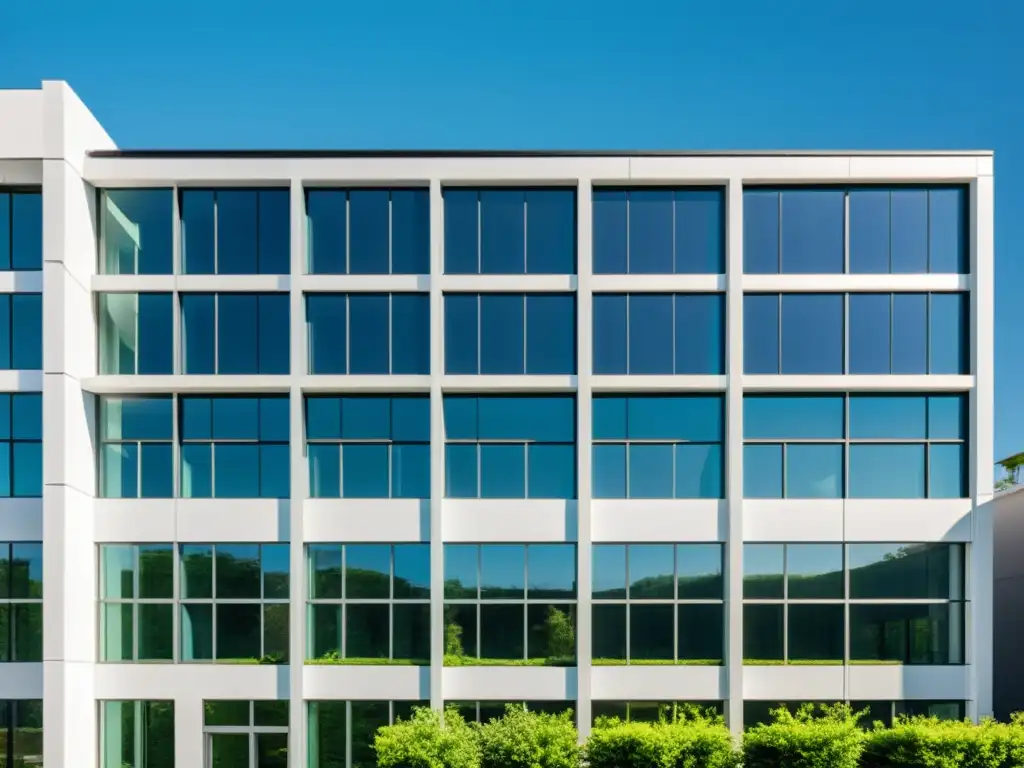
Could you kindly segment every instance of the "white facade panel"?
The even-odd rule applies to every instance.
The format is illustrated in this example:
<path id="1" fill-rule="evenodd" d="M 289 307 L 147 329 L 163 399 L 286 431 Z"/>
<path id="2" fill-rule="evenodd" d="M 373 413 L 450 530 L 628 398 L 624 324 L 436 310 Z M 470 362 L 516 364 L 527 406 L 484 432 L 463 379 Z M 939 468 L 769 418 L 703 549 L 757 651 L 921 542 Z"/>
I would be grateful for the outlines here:
<path id="1" fill-rule="evenodd" d="M 591 671 L 591 696 L 595 700 L 630 701 L 671 701 L 675 700 L 698 701 L 720 701 L 727 699 L 726 672 L 723 667 L 707 666 L 594 666 Z"/>
<path id="2" fill-rule="evenodd" d="M 452 700 L 491 700 L 504 701 L 527 700 L 546 700 L 559 701 L 576 699 L 578 669 L 554 667 L 528 667 L 445 667 L 443 671 L 443 686 L 445 698 Z"/>

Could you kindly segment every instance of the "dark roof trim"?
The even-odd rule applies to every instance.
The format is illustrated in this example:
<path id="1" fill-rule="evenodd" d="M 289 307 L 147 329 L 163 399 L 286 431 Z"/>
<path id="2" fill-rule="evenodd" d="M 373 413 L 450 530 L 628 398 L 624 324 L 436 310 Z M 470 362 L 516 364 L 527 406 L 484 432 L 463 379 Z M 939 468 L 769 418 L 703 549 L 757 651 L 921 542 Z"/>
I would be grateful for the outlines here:
<path id="1" fill-rule="evenodd" d="M 911 150 L 907 151 L 885 150 L 781 150 L 777 151 L 759 150 L 489 150 L 440 150 L 434 149 L 412 150 L 275 150 L 137 149 L 133 150 L 98 150 L 89 152 L 88 156 L 95 158 L 154 159 L 190 159 L 327 158 L 521 158 L 528 157 L 547 158 L 582 157 L 752 157 L 876 156 L 992 156 L 992 150 L 937 150 L 933 151 Z"/>

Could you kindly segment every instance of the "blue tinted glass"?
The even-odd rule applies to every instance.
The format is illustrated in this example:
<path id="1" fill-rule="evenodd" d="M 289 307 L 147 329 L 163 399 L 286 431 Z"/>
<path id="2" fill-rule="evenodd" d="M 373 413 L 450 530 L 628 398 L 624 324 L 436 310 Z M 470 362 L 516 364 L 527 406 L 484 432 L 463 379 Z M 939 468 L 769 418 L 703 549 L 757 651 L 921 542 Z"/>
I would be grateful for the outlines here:
<path id="1" fill-rule="evenodd" d="M 480 192 L 481 260 L 480 273 L 485 274 L 523 274 L 525 270 L 525 213 L 524 209 L 525 195 L 522 190 L 485 190 Z"/>
<path id="2" fill-rule="evenodd" d="M 744 468 L 744 496 L 750 498 L 783 498 L 783 447 L 779 445 L 756 444 L 744 446 L 743 454 Z"/>
<path id="3" fill-rule="evenodd" d="M 475 545 L 444 544 L 444 582 L 455 582 L 463 589 L 469 590 L 476 596 L 478 586 L 479 548 Z"/>
<path id="4" fill-rule="evenodd" d="M 481 294 L 480 299 L 480 374 L 524 374 L 524 296 L 520 294 Z"/>
<path id="5" fill-rule="evenodd" d="M 722 429 L 722 401 L 720 396 L 662 396 L 630 397 L 628 401 L 628 435 L 630 440 L 672 439 L 703 442 L 721 441 Z"/>
<path id="6" fill-rule="evenodd" d="M 521 397 L 514 396 L 491 396 L 478 398 L 480 440 L 495 439 L 522 439 L 543 442 L 575 442 L 575 399 L 571 396 Z"/>
<path id="7" fill-rule="evenodd" d="M 629 296 L 629 374 L 672 374 L 674 369 L 673 328 L 673 296 L 669 294 L 634 294 Z"/>
<path id="8" fill-rule="evenodd" d="M 336 444 L 320 444 L 315 443 L 307 445 L 309 472 L 310 498 L 340 498 L 340 446 Z"/>
<path id="9" fill-rule="evenodd" d="M 593 433 L 593 439 L 625 439 L 627 435 L 627 397 L 613 397 L 599 396 L 592 399 Z"/>
<path id="10" fill-rule="evenodd" d="M 21 497 L 42 497 L 42 444 L 38 442 L 31 443 L 13 443 L 13 495 Z"/>
<path id="11" fill-rule="evenodd" d="M 483 544 L 480 549 L 481 598 L 494 598 L 523 597 L 525 590 L 525 547 L 521 545 L 511 545 Z"/>
<path id="12" fill-rule="evenodd" d="M 11 241 L 12 249 L 9 268 L 16 270 L 41 269 L 43 254 L 43 236 L 42 195 L 38 193 L 11 193 Z"/>
<path id="13" fill-rule="evenodd" d="M 445 446 L 446 496 L 450 498 L 477 498 L 479 494 L 478 487 L 478 446 L 474 444 L 450 444 Z"/>
<path id="14" fill-rule="evenodd" d="M 528 484 L 527 497 L 532 498 L 544 498 L 571 499 L 576 497 L 576 487 L 575 476 L 576 472 L 575 449 L 574 445 L 555 445 L 531 444 L 527 446 L 528 474 Z"/>
<path id="15" fill-rule="evenodd" d="M 786 447 L 786 477 L 785 494 L 787 498 L 841 498 L 843 494 L 842 483 L 843 445 L 825 445 L 791 444 Z"/>
<path id="16" fill-rule="evenodd" d="M 480 446 L 480 456 L 481 498 L 525 498 L 525 445 L 489 445 L 485 444 Z"/>
<path id="17" fill-rule="evenodd" d="M 212 448 L 210 444 L 182 444 L 181 449 L 181 495 L 185 498 L 209 498 L 213 497 L 212 472 Z"/>
<path id="18" fill-rule="evenodd" d="M 253 374 L 259 372 L 259 347 L 258 296 L 251 294 L 237 294 L 225 293 L 217 295 L 218 314 L 217 323 L 217 373 L 222 374 Z"/>
<path id="19" fill-rule="evenodd" d="M 212 406 L 210 398 L 196 397 L 184 397 L 180 400 L 182 429 L 182 439 L 210 439 L 212 435 Z"/>
<path id="20" fill-rule="evenodd" d="M 746 395 L 744 399 L 744 437 L 751 439 L 803 439 L 842 438 L 844 434 L 844 396 Z"/>
<path id="21" fill-rule="evenodd" d="M 215 298 L 213 294 L 181 294 L 182 318 L 182 354 L 183 374 L 211 374 L 215 372 L 215 343 L 214 334 Z"/>
<path id="22" fill-rule="evenodd" d="M 287 274 L 291 271 L 290 258 L 290 193 L 288 189 L 271 189 L 260 191 L 258 196 L 259 216 L 259 245 L 258 270 L 260 274 Z"/>
<path id="23" fill-rule="evenodd" d="M 782 296 L 782 374 L 837 374 L 843 372 L 843 355 L 844 297 L 840 294 L 790 294 Z"/>
<path id="24" fill-rule="evenodd" d="M 672 445 L 630 444 L 628 451 L 629 498 L 653 498 L 666 499 L 673 498 L 674 474 L 674 454 Z"/>
<path id="25" fill-rule="evenodd" d="M 252 444 L 217 443 L 214 447 L 214 464 L 215 468 L 214 487 L 214 496 L 218 498 L 256 498 L 260 496 L 259 489 L 259 445 Z"/>
<path id="26" fill-rule="evenodd" d="M 849 405 L 850 438 L 914 439 L 926 437 L 926 396 L 913 396 L 851 395 Z"/>
<path id="27" fill-rule="evenodd" d="M 966 397 L 962 395 L 928 395 L 928 437 L 932 439 L 965 439 L 967 435 Z"/>
<path id="28" fill-rule="evenodd" d="M 113 445 L 103 445 L 102 457 L 101 481 L 102 485 L 101 496 L 107 498 L 135 498 L 139 496 L 138 470 L 139 446 L 135 444 Z M 0 496 L 11 496 L 8 464 L 10 457 L 10 443 L 0 443 L 0 473 L 2 477 L 0 484 Z"/>
<path id="29" fill-rule="evenodd" d="M 11 268 L 10 238 L 11 238 L 11 197 L 13 196 L 8 193 L 0 193 L 0 270 L 7 270 Z M 134 257 L 134 247 L 132 250 L 132 257 Z M 9 492 L 1 495 L 9 495 Z"/>
<path id="30" fill-rule="evenodd" d="M 347 354 L 346 343 L 347 307 L 347 296 L 343 294 L 314 294 L 306 295 L 306 316 L 309 357 L 309 371 L 313 374 L 343 374 L 347 372 L 346 362 Z"/>
<path id="31" fill-rule="evenodd" d="M 576 257 L 576 212 L 575 191 L 570 189 L 551 189 L 547 190 L 531 190 L 526 193 L 526 272 L 533 274 L 574 274 Z"/>
<path id="32" fill-rule="evenodd" d="M 924 190 L 916 190 L 896 189 L 891 191 L 891 269 L 893 273 L 907 273 L 922 274 L 928 272 L 928 193 Z"/>
<path id="33" fill-rule="evenodd" d="M 929 498 L 963 498 L 967 496 L 966 469 L 966 447 L 961 444 L 936 444 L 929 446 L 928 493 Z"/>
<path id="34" fill-rule="evenodd" d="M 11 434 L 14 439 L 42 440 L 42 396 L 38 394 L 15 394 L 11 396 L 12 423 Z M 165 422 L 155 425 L 168 430 L 171 426 L 169 415 Z"/>
<path id="35" fill-rule="evenodd" d="M 576 372 L 576 325 L 575 296 L 570 295 L 526 295 L 526 374 L 572 374 Z"/>
<path id="36" fill-rule="evenodd" d="M 445 241 L 444 246 L 445 274 L 479 274 L 479 218 L 478 193 L 474 190 L 445 189 L 444 194 L 444 227 Z"/>
<path id="37" fill-rule="evenodd" d="M 9 498 L 12 494 L 11 461 L 11 449 L 12 443 L 4 442 L 0 444 L 0 496 Z M 132 455 L 131 464 L 122 480 L 127 487 L 123 489 L 118 485 L 111 483 L 112 489 L 106 495 L 111 498 L 126 497 L 133 498 L 136 492 L 134 487 L 130 486 L 134 476 L 134 455 Z"/>
<path id="38" fill-rule="evenodd" d="M 430 498 L 430 445 L 394 445 L 391 449 L 391 490 L 393 498 Z"/>
<path id="39" fill-rule="evenodd" d="M 344 397 L 342 401 L 342 439 L 375 439 L 386 440 L 391 438 L 391 399 L 387 397 Z"/>
<path id="40" fill-rule="evenodd" d="M 844 220 L 845 192 L 841 190 L 790 190 L 782 192 L 782 273 L 839 274 L 844 271 Z"/>
<path id="41" fill-rule="evenodd" d="M 890 370 L 890 307 L 893 297 L 888 294 L 849 294 L 849 353 L 848 372 L 852 374 L 888 374 Z"/>
<path id="42" fill-rule="evenodd" d="M 768 190 L 746 190 L 743 197 L 744 239 L 744 272 L 750 274 L 776 274 L 780 272 L 779 249 L 779 192 Z"/>
<path id="43" fill-rule="evenodd" d="M 185 274 L 211 274 L 215 273 L 214 262 L 214 192 L 206 190 L 182 190 L 181 194 L 182 269 Z"/>
<path id="44" fill-rule="evenodd" d="M 288 293 L 261 294 L 258 298 L 259 323 L 258 330 L 258 372 L 262 374 L 288 374 L 290 367 L 290 297 Z"/>
<path id="45" fill-rule="evenodd" d="M 392 374 L 429 374 L 429 337 L 430 327 L 429 304 L 429 294 L 420 293 L 416 294 L 392 294 L 392 352 Z"/>
<path id="46" fill-rule="evenodd" d="M 477 398 L 464 396 L 445 396 L 443 402 L 445 438 L 450 440 L 457 439 L 466 439 L 475 440 L 478 436 L 478 403 Z"/>
<path id="47" fill-rule="evenodd" d="M 724 221 L 724 196 L 722 190 L 676 190 L 675 195 L 675 272 L 681 274 L 724 273 L 724 252 L 723 243 Z"/>
<path id="48" fill-rule="evenodd" d="M 961 188 L 946 188 L 929 190 L 929 248 L 930 254 L 929 271 L 935 273 L 969 273 L 966 241 L 967 223 L 967 211 L 965 190 Z"/>
<path id="49" fill-rule="evenodd" d="M 388 445 L 346 444 L 342 446 L 342 475 L 343 495 L 347 498 L 389 498 L 389 482 Z"/>
<path id="50" fill-rule="evenodd" d="M 890 195 L 888 190 L 850 190 L 849 196 L 849 272 L 856 274 L 885 274 L 890 272 Z"/>
<path id="51" fill-rule="evenodd" d="M 607 295 L 595 294 L 593 298 L 593 374 L 627 374 L 627 295 Z"/>
<path id="52" fill-rule="evenodd" d="M 139 293 L 138 298 L 138 373 L 143 375 L 148 374 L 173 374 L 173 296 L 169 293 Z"/>
<path id="53" fill-rule="evenodd" d="M 390 272 L 389 258 L 389 194 L 387 190 L 350 190 L 349 195 L 349 274 L 386 274 Z"/>
<path id="54" fill-rule="evenodd" d="M 426 274 L 430 273 L 429 262 L 429 228 L 429 191 L 425 189 L 411 189 L 409 190 L 392 190 L 391 195 L 391 270 L 393 274 Z"/>
<path id="55" fill-rule="evenodd" d="M 779 374 L 779 295 L 750 295 L 743 296 L 744 308 L 744 372 L 748 374 Z"/>
<path id="56" fill-rule="evenodd" d="M 12 368 L 22 370 L 42 370 L 42 294 L 19 294 L 15 293 L 10 296 L 13 328 L 11 351 Z M 142 370 L 144 348 L 140 351 L 139 374 L 150 372 Z M 169 364 L 171 357 L 171 351 L 169 345 L 162 350 Z M 170 295 L 162 294 L 163 299 L 169 311 L 170 307 Z M 143 333 L 141 310 L 140 306 L 139 333 Z M 160 340 L 143 337 L 144 341 L 157 342 Z M 171 324 L 169 315 L 166 322 L 168 332 Z M 141 301 L 148 294 L 143 294 L 139 296 Z M 159 372 L 170 373 L 169 368 Z M 147 310 L 152 306 L 147 302 Z"/>
<path id="57" fill-rule="evenodd" d="M 593 463 L 592 470 L 592 492 L 594 498 L 626 498 L 626 445 L 615 445 L 597 444 L 593 447 L 592 456 Z"/>
<path id="58" fill-rule="evenodd" d="M 927 372 L 927 294 L 893 294 L 892 349 L 892 374 L 923 374 Z"/>
<path id="59" fill-rule="evenodd" d="M 10 307 L 11 294 L 0 294 L 0 368 L 7 370 L 13 367 L 12 351 L 13 343 L 13 337 Z M 122 343 L 121 348 L 122 365 L 124 364 L 127 370 L 132 370 L 133 364 L 129 350 Z M 129 358 L 124 361 L 124 357 Z"/>
<path id="60" fill-rule="evenodd" d="M 853 444 L 849 450 L 849 498 L 925 498 L 925 446 L 892 444 L 880 445 Z"/>
<path id="61" fill-rule="evenodd" d="M 629 194 L 629 272 L 633 274 L 670 274 L 674 272 L 673 193 L 668 190 L 631 190 Z"/>
<path id="62" fill-rule="evenodd" d="M 306 397 L 306 435 L 308 439 L 341 439 L 341 398 L 333 397 Z"/>
<path id="63" fill-rule="evenodd" d="M 627 274 L 627 234 L 628 230 L 627 207 L 627 192 L 618 190 L 593 190 L 593 212 L 593 273 L 598 274 Z"/>
<path id="64" fill-rule="evenodd" d="M 290 464 L 289 449 L 287 445 L 271 444 L 259 445 L 260 453 L 260 496 L 264 498 L 287 498 L 290 494 Z"/>
<path id="65" fill-rule="evenodd" d="M 2 394 L 0 397 L 0 437 L 8 439 L 11 435 L 11 421 L 12 401 L 17 402 L 27 397 L 26 395 L 16 395 Z M 118 426 L 115 420 L 109 428 L 106 423 L 103 423 L 105 433 L 116 430 Z M 40 398 L 42 395 L 32 395 L 28 397 Z M 106 415 L 104 419 L 110 419 L 110 415 Z M 108 437 L 117 435 L 104 435 Z M 121 402 L 117 400 L 113 402 Z"/>
<path id="66" fill-rule="evenodd" d="M 969 332 L 968 306 L 968 295 L 964 293 L 937 293 L 931 295 L 930 321 L 929 336 L 930 340 L 929 373 L 936 374 L 965 374 L 970 372 L 968 357 Z"/>
<path id="67" fill-rule="evenodd" d="M 479 298 L 476 294 L 451 294 L 445 296 L 445 336 L 444 340 L 445 362 L 445 374 L 479 374 L 478 320 Z"/>
<path id="68" fill-rule="evenodd" d="M 396 441 L 419 441 L 428 442 L 430 438 L 430 397 L 415 396 L 413 397 L 395 397 L 391 401 L 392 425 L 392 439 Z"/>
<path id="69" fill-rule="evenodd" d="M 221 274 L 258 274 L 258 213 L 257 192 L 252 190 L 218 190 L 216 194 L 217 242 L 217 256 L 216 273 Z"/>
<path id="70" fill-rule="evenodd" d="M 211 398 L 212 413 L 213 439 L 227 440 L 255 440 L 259 438 L 259 398 L 225 397 Z"/>
<path id="71" fill-rule="evenodd" d="M 675 448 L 675 498 L 722 498 L 722 461 L 721 446 L 717 444 L 708 445 L 694 444 L 677 444 Z"/>
<path id="72" fill-rule="evenodd" d="M 344 190 L 315 190 L 311 189 L 306 191 L 308 269 L 310 274 L 346 274 L 347 212 L 346 208 L 347 194 Z"/>
<path id="73" fill-rule="evenodd" d="M 351 294 L 349 298 L 349 374 L 389 374 L 389 296 L 377 294 Z"/>
<path id="74" fill-rule="evenodd" d="M 259 436 L 262 441 L 288 441 L 290 437 L 289 431 L 290 411 L 290 405 L 288 396 L 259 397 Z"/>
<path id="75" fill-rule="evenodd" d="M 677 294 L 675 298 L 675 374 L 720 374 L 724 372 L 724 296 L 720 294 Z"/>

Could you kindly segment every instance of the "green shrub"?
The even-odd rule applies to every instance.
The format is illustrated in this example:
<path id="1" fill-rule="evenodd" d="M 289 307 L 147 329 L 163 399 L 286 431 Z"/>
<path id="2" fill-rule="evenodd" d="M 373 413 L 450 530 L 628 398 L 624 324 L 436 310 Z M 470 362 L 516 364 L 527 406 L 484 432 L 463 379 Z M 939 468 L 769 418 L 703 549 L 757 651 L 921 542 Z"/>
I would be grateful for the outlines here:
<path id="1" fill-rule="evenodd" d="M 585 752 L 589 768 L 733 768 L 738 765 L 739 756 L 734 749 L 731 736 L 720 716 L 705 714 L 695 708 L 679 708 L 675 722 L 626 722 L 613 718 L 600 718 L 586 745 Z"/>
<path id="2" fill-rule="evenodd" d="M 1024 766 L 1024 713 L 1013 713 L 1011 716 L 1011 723 L 1006 727 L 1007 747 L 1007 765 L 1016 768 L 1019 766 Z"/>
<path id="3" fill-rule="evenodd" d="M 886 768 L 890 766 L 913 766 L 917 768 L 1001 768 L 1020 765 L 1019 759 L 1010 761 L 1012 731 L 1017 727 L 986 720 L 977 725 L 967 721 L 944 721 L 934 717 L 901 718 L 890 728 L 877 729 L 867 732 L 863 762 L 864 768 Z"/>
<path id="4" fill-rule="evenodd" d="M 440 713 L 425 707 L 414 709 L 411 719 L 398 721 L 393 725 L 381 727 L 374 738 L 374 746 L 377 756 L 377 765 L 381 768 L 480 768 L 480 751 L 477 739 L 472 727 L 464 721 L 455 708 L 445 711 L 444 724 L 442 728 Z"/>
<path id="5" fill-rule="evenodd" d="M 774 721 L 769 724 L 760 724 L 748 730 L 743 739 L 743 768 L 777 768 L 782 765 L 788 768 L 858 768 L 864 744 L 864 734 L 857 724 L 859 717 L 848 704 L 820 705 L 816 713 L 813 705 L 805 704 L 794 714 L 783 707 L 772 711 Z"/>
<path id="6" fill-rule="evenodd" d="M 479 742 L 481 757 L 481 768 L 578 768 L 580 760 L 580 751 L 577 732 L 570 711 L 558 715 L 526 711 L 521 705 L 507 705 L 505 715 L 477 727 L 476 732 Z"/>

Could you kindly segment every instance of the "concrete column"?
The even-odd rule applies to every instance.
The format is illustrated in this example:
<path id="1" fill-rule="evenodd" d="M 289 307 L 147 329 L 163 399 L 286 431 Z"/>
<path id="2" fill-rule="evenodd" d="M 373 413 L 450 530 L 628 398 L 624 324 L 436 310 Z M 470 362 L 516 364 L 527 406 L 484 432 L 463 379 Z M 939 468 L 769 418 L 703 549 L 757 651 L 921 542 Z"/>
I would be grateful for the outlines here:
<path id="1" fill-rule="evenodd" d="M 442 502 L 445 491 L 445 469 L 442 376 L 444 369 L 444 352 L 443 299 L 439 279 L 444 271 L 443 253 L 444 229 L 443 195 L 440 181 L 435 179 L 430 184 L 430 366 L 431 373 L 430 394 L 430 498 L 428 502 L 431 575 L 431 639 L 430 696 L 431 706 L 436 709 L 443 709 L 443 665 L 445 632 L 443 592 L 444 572 L 444 558 L 442 516 Z"/>

